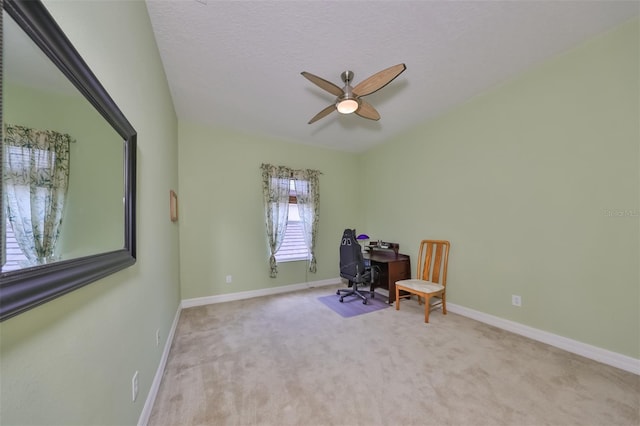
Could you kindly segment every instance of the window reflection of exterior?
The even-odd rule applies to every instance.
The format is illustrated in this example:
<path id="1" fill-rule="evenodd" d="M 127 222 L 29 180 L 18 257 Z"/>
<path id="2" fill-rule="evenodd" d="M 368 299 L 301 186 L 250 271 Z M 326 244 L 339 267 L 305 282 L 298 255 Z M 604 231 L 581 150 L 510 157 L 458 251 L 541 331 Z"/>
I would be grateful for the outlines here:
<path id="1" fill-rule="evenodd" d="M 309 259 L 309 252 L 304 239 L 304 234 L 303 224 L 300 217 L 297 202 L 294 180 L 290 180 L 290 190 L 288 211 L 287 226 L 283 242 L 275 255 L 277 262 L 301 261 L 305 261 Z"/>
<path id="2" fill-rule="evenodd" d="M 28 260 L 20 248 L 13 232 L 11 225 L 7 218 L 5 226 L 5 262 L 2 266 L 2 271 L 5 272 L 21 269 L 28 261 Z"/>

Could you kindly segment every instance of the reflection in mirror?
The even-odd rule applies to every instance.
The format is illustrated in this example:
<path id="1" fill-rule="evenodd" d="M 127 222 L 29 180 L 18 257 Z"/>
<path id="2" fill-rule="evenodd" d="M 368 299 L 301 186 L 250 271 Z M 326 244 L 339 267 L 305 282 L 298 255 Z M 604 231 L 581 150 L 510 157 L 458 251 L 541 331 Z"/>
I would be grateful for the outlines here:
<path id="1" fill-rule="evenodd" d="M 3 97 L 3 130 L 4 138 L 3 167 L 5 203 L 5 262 L 2 266 L 2 272 L 10 271 L 124 248 L 124 148 L 122 139 L 89 102 L 22 30 L 7 13 L 3 11 L 4 64 Z"/>
<path id="2" fill-rule="evenodd" d="M 0 62 L 1 84 L 2 159 L 0 166 L 2 181 L 0 188 L 0 259 L 17 256 L 0 270 L 0 322 L 130 266 L 136 262 L 136 132 L 47 10 L 40 0 L 4 0 L 0 28 L 2 35 Z"/>

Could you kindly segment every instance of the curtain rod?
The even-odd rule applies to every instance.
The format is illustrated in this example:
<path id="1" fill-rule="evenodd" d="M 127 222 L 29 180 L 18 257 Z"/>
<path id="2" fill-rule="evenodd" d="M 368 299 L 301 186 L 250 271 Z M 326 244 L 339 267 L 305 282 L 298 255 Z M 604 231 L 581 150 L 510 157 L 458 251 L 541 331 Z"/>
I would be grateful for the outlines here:
<path id="1" fill-rule="evenodd" d="M 316 172 L 321 175 L 324 173 L 320 171 L 313 169 L 292 169 L 290 167 L 286 166 L 275 166 L 270 164 L 264 163 L 262 163 L 261 165 L 261 169 L 263 166 L 278 167 L 283 167 L 289 169 L 291 169 L 290 175 L 292 178 L 295 172 L 298 172 L 308 170 L 315 172 Z"/>

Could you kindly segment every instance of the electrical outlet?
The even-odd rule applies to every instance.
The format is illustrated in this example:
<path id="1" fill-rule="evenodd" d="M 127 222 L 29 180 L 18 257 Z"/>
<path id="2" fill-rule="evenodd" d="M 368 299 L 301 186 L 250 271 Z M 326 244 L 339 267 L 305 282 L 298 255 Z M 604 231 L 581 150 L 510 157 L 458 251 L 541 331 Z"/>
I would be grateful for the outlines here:
<path id="1" fill-rule="evenodd" d="M 138 371 L 136 371 L 133 376 L 132 381 L 132 402 L 135 402 L 138 394 Z"/>
<path id="2" fill-rule="evenodd" d="M 228 284 L 232 283 L 232 275 L 227 275 L 226 278 L 226 283 Z"/>
<path id="3" fill-rule="evenodd" d="M 159 327 L 156 331 L 156 346 L 159 346 L 160 340 L 160 331 Z"/>
<path id="4" fill-rule="evenodd" d="M 521 296 L 517 295 L 512 295 L 512 305 L 514 306 L 521 307 L 522 303 L 522 301 Z"/>

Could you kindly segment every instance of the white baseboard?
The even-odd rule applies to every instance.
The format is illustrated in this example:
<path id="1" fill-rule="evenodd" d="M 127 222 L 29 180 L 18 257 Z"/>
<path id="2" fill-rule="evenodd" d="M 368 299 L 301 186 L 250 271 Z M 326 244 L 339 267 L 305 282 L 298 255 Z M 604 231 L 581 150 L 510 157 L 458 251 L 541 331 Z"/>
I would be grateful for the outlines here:
<path id="1" fill-rule="evenodd" d="M 508 320 L 458 305 L 447 303 L 447 310 L 452 312 L 535 340 L 602 363 L 639 375 L 640 375 L 640 360 L 621 354 L 574 340 L 541 330 Z"/>
<path id="2" fill-rule="evenodd" d="M 181 307 L 182 309 L 199 306 L 251 298 L 277 294 L 311 288 L 339 284 L 343 281 L 339 278 L 330 279 L 289 285 L 263 289 L 210 296 L 182 300 Z"/>
<path id="3" fill-rule="evenodd" d="M 161 382 L 172 343 L 179 319 L 182 308 L 179 305 L 173 322 L 166 339 L 163 352 L 147 397 L 142 411 L 138 421 L 138 426 L 147 426 L 152 410 Z"/>

